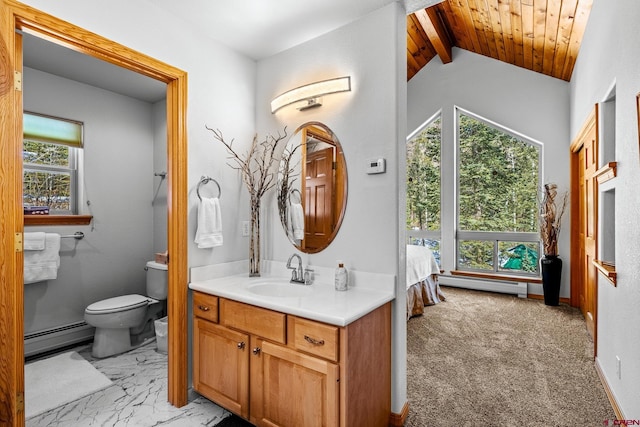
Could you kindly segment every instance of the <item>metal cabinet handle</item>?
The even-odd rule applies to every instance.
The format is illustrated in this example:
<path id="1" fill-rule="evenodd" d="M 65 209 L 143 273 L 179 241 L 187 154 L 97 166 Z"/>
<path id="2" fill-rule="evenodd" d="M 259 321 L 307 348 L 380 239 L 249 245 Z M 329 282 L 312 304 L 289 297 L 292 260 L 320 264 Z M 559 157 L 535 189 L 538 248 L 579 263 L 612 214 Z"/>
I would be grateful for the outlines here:
<path id="1" fill-rule="evenodd" d="M 237 348 L 240 350 L 244 350 L 245 346 L 245 342 L 238 342 L 237 344 Z"/>
<path id="2" fill-rule="evenodd" d="M 304 339 L 311 344 L 316 345 L 324 345 L 326 341 L 322 340 L 317 340 L 306 335 L 304 335 Z"/>
<path id="3" fill-rule="evenodd" d="M 252 352 L 253 352 L 254 355 L 259 355 L 261 351 L 261 348 L 259 347 L 255 347 Z"/>
<path id="4" fill-rule="evenodd" d="M 199 304 L 198 308 L 203 311 L 205 311 L 205 312 L 210 310 L 210 308 L 208 306 L 200 305 Z"/>

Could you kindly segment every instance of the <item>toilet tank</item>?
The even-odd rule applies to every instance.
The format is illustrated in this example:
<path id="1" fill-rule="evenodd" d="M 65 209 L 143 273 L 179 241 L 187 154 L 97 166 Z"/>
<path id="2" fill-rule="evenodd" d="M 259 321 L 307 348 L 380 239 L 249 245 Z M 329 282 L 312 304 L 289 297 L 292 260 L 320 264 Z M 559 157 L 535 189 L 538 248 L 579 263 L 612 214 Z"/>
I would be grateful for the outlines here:
<path id="1" fill-rule="evenodd" d="M 152 298 L 160 300 L 166 300 L 168 293 L 168 266 L 165 264 L 161 264 L 154 261 L 149 261 L 146 265 L 146 295 Z"/>

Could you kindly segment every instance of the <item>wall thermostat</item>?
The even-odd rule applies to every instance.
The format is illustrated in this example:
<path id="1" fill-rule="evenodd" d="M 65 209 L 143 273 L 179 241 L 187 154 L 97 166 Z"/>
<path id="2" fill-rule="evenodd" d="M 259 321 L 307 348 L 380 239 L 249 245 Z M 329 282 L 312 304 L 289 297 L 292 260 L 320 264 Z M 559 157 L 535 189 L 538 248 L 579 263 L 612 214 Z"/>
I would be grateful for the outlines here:
<path id="1" fill-rule="evenodd" d="M 367 174 L 376 174 L 385 173 L 386 171 L 386 162 L 384 158 L 375 158 L 367 161 Z"/>

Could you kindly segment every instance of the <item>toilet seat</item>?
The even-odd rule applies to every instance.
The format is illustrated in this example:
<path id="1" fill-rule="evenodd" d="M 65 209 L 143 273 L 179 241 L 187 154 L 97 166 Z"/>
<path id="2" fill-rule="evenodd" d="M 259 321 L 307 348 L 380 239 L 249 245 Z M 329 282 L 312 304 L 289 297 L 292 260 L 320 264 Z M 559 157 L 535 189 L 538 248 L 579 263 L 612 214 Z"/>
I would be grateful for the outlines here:
<path id="1" fill-rule="evenodd" d="M 131 295 L 126 295 L 110 298 L 96 302 L 90 305 L 86 308 L 85 313 L 90 314 L 106 314 L 131 310 L 148 305 L 150 298 L 136 294 L 129 294 Z"/>

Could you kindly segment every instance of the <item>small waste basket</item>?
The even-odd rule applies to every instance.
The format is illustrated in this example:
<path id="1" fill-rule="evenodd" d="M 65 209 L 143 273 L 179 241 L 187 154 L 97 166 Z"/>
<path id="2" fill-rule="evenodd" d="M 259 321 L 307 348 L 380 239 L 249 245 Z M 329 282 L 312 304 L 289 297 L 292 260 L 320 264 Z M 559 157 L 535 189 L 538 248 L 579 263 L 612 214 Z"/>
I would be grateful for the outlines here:
<path id="1" fill-rule="evenodd" d="M 155 331 L 156 337 L 157 351 L 161 353 L 167 353 L 167 343 L 168 321 L 168 317 L 166 316 L 154 321 Z"/>

